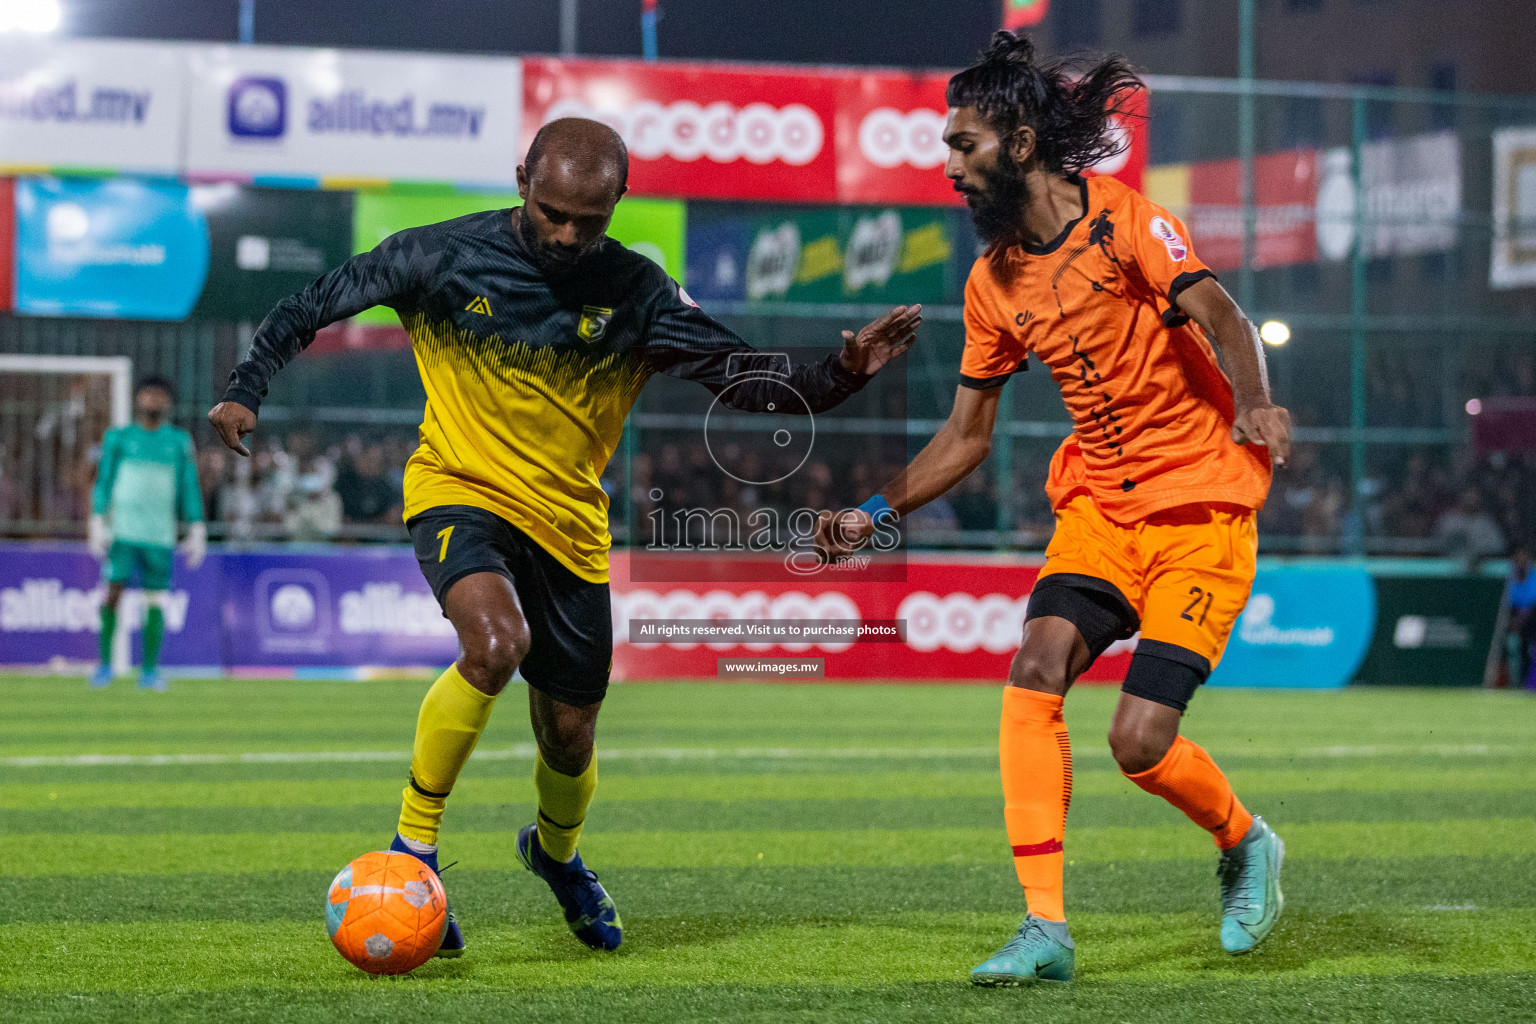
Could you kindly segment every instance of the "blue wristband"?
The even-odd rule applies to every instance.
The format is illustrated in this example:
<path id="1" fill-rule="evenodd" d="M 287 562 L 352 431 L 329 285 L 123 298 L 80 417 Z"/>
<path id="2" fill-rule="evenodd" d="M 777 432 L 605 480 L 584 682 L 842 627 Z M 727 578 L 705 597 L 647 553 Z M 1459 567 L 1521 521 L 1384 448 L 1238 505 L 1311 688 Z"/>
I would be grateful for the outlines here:
<path id="1" fill-rule="evenodd" d="M 877 493 L 859 506 L 858 510 L 869 514 L 872 520 L 879 521 L 881 512 L 889 514 L 888 518 L 891 522 L 897 519 L 898 515 L 886 499 L 881 494 Z"/>

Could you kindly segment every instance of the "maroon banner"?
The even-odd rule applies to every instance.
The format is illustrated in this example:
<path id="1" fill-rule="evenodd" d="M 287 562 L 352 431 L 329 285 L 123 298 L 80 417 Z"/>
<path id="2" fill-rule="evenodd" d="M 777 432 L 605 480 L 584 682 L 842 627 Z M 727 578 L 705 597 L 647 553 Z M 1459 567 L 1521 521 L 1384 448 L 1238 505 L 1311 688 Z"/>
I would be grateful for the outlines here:
<path id="1" fill-rule="evenodd" d="M 942 137 L 947 111 L 945 92 L 949 73 L 910 74 L 876 72 L 844 75 L 839 83 L 837 111 L 837 199 L 848 204 L 950 205 L 960 200 L 942 171 L 948 152 Z M 1148 158 L 1147 95 L 1142 91 L 1124 101 L 1125 114 L 1114 116 L 1112 129 L 1128 143 L 1123 152 L 1091 168 L 1088 172 L 1113 176 L 1135 189 L 1141 189 Z"/>
<path id="2" fill-rule="evenodd" d="M 1028 598 L 1039 572 L 1038 564 L 1002 556 L 911 556 L 903 582 L 862 583 L 836 579 L 832 573 L 790 582 L 719 582 L 724 577 L 749 574 L 721 572 L 718 559 L 698 559 L 697 583 L 632 583 L 626 553 L 614 551 L 611 578 L 615 646 L 613 676 L 621 680 L 717 678 L 719 657 L 801 657 L 825 659 L 825 680 L 1004 681 L 1019 643 Z M 688 642 L 630 643 L 632 620 L 663 622 L 713 620 L 721 622 L 769 620 L 903 622 L 905 643 L 811 640 L 804 643 L 710 643 Z M 1121 681 L 1130 661 L 1131 642 L 1114 645 L 1083 677 L 1090 681 Z"/>
<path id="3" fill-rule="evenodd" d="M 14 298 L 14 276 L 15 232 L 14 179 L 0 177 L 0 312 L 12 309 Z"/>
<path id="4" fill-rule="evenodd" d="M 1258 156 L 1254 161 L 1255 231 L 1255 267 L 1263 268 L 1316 262 L 1317 256 L 1315 219 L 1320 155 L 1314 150 L 1294 150 Z M 1189 170 L 1189 230 L 1200 258 L 1214 270 L 1236 269 L 1242 265 L 1244 225 L 1240 194 L 1241 165 L 1238 159 L 1191 164 Z"/>
<path id="5" fill-rule="evenodd" d="M 524 147 L 541 125 L 563 116 L 583 116 L 609 123 L 626 140 L 631 160 L 629 186 L 635 195 L 699 198 L 786 200 L 830 202 L 837 198 L 833 132 L 838 78 L 825 73 L 676 63 L 528 58 L 524 60 Z"/>

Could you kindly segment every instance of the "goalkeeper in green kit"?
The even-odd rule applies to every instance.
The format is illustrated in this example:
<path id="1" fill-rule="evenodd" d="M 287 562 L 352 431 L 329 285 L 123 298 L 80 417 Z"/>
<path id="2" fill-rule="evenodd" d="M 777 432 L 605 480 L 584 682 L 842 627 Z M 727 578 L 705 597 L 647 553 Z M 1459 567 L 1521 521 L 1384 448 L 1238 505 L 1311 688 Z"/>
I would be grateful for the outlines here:
<path id="1" fill-rule="evenodd" d="M 180 521 L 189 527 L 183 550 L 189 568 L 196 569 L 205 558 L 207 541 L 191 434 L 164 421 L 175 398 L 173 385 L 162 377 L 141 379 L 134 393 L 135 422 L 107 431 L 103 439 L 88 534 L 90 553 L 103 561 L 103 578 L 108 587 L 101 607 L 100 664 L 90 679 L 92 688 L 106 687 L 112 680 L 111 657 L 119 600 L 125 587 L 137 577 L 147 607 L 143 628 L 143 658 L 139 688 L 163 692 L 169 687 L 157 667 L 164 630 L 164 603 L 170 583 Z"/>

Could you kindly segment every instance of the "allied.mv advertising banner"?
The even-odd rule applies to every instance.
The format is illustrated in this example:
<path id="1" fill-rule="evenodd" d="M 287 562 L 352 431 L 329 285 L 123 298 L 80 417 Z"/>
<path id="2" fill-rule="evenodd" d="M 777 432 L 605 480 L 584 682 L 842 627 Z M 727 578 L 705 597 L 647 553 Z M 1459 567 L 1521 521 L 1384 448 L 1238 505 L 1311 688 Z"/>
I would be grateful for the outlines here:
<path id="1" fill-rule="evenodd" d="M 444 182 L 480 186 L 513 187 L 521 150 L 521 61 L 512 58 L 456 57 L 318 49 L 220 46 L 196 48 L 191 54 L 186 173 L 191 177 L 315 184 L 358 182 Z"/>
<path id="2" fill-rule="evenodd" d="M 180 171 L 183 152 L 186 47 L 172 44 L 98 40 L 46 41 L 29 35 L 0 35 L 0 174 L 80 170 L 173 175 Z"/>

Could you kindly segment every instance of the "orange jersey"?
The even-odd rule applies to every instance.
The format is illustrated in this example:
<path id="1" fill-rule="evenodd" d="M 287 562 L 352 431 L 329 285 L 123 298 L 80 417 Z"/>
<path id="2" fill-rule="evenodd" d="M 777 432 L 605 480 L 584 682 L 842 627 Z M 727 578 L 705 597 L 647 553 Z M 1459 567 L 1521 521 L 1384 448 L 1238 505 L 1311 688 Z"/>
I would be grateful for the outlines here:
<path id="1" fill-rule="evenodd" d="M 1030 353 L 1051 370 L 1076 428 L 1053 457 L 1046 492 L 1058 510 L 1074 495 L 1086 491 L 1109 519 L 1126 524 L 1178 505 L 1216 502 L 1258 510 L 1267 496 L 1271 472 L 1267 448 L 1233 443 L 1230 432 L 1235 413 L 1232 388 L 1203 332 L 1175 303 L 1184 288 L 1212 274 L 1193 253 L 1184 227 L 1173 215 L 1114 179 L 1100 176 L 1081 183 L 1085 214 L 1044 247 L 1011 246 L 993 250 L 976 261 L 966 284 L 962 383 L 974 388 L 1000 387 L 1012 373 L 1026 369 Z"/>

